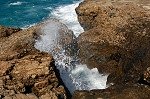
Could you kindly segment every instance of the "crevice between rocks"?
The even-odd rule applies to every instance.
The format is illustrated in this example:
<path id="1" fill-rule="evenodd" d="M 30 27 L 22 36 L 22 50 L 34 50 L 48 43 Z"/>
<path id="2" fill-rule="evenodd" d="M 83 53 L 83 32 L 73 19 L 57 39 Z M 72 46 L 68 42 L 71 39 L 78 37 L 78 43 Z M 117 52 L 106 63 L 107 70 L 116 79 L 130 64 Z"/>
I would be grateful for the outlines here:
<path id="1" fill-rule="evenodd" d="M 150 83 L 145 80 L 144 79 L 144 75 L 141 75 L 140 79 L 138 81 L 139 84 L 141 84 L 145 85 L 150 86 Z"/>
<path id="2" fill-rule="evenodd" d="M 57 78 L 58 78 L 58 80 L 60 83 L 59 84 L 64 86 L 66 93 L 67 97 L 66 95 L 66 99 L 71 99 L 72 96 L 68 89 L 65 85 L 60 75 L 60 73 L 56 66 L 55 65 L 55 61 L 53 60 L 50 64 L 52 67 L 55 73 Z M 60 99 L 65 99 L 61 96 L 61 95 L 57 97 Z"/>

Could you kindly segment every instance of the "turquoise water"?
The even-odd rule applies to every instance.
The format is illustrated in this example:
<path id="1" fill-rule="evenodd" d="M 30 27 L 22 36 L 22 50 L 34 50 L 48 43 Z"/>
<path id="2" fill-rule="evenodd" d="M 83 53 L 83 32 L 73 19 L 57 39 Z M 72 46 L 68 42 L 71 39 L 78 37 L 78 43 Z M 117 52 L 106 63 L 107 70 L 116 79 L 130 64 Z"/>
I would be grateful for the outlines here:
<path id="1" fill-rule="evenodd" d="M 72 93 L 76 90 L 84 90 L 101 89 L 105 89 L 106 87 L 107 75 L 105 75 L 99 74 L 98 70 L 96 68 L 90 69 L 87 68 L 86 64 L 77 64 L 73 61 L 77 61 L 74 58 L 69 56 L 65 55 L 65 51 L 62 47 L 60 50 L 62 52 L 55 53 L 51 50 L 55 49 L 55 46 L 59 46 L 60 45 L 54 42 L 56 42 L 58 38 L 56 34 L 59 34 L 59 30 L 63 28 L 65 29 L 63 30 L 71 29 L 75 35 L 76 36 L 77 36 L 84 31 L 82 27 L 80 25 L 78 21 L 75 9 L 79 4 L 82 0 L 0 0 L 0 25 L 10 26 L 24 28 L 30 26 L 31 26 L 44 20 L 50 18 L 47 24 L 42 28 L 44 32 L 43 33 L 40 38 L 40 39 L 36 40 L 35 47 L 36 48 L 42 51 L 47 52 L 53 54 L 54 60 L 55 58 L 55 64 L 57 68 L 60 72 L 60 75 L 64 83 L 70 92 Z M 58 20 L 60 22 L 51 20 L 51 18 L 54 18 Z M 64 25 L 60 24 L 62 23 L 66 24 Z M 71 64 L 74 63 L 73 65 Z"/>
<path id="2" fill-rule="evenodd" d="M 60 30 L 64 29 L 65 31 L 68 29 L 72 30 L 76 37 L 77 36 L 84 31 L 83 29 L 80 25 L 78 21 L 75 9 L 79 4 L 82 0 L 0 0 L 0 25 L 10 26 L 17 27 L 25 28 L 26 27 L 31 26 L 45 19 L 46 19 L 50 18 L 47 24 L 42 28 L 44 32 L 41 35 L 40 39 L 36 40 L 35 47 L 36 48 L 42 51 L 47 52 L 53 54 L 53 56 L 55 60 L 55 64 L 60 73 L 60 75 L 64 83 L 70 92 L 72 93 L 76 90 L 87 90 L 98 89 L 102 89 L 106 88 L 107 75 L 105 75 L 99 74 L 98 70 L 96 68 L 90 69 L 87 68 L 86 64 L 77 64 L 74 62 L 78 60 L 77 58 L 77 60 L 72 57 L 65 55 L 65 49 L 61 48 L 60 47 L 60 52 L 54 53 L 52 50 L 56 48 L 52 46 L 59 46 L 59 44 L 55 43 L 58 39 L 57 35 L 58 35 Z M 51 18 L 55 18 L 55 19 L 59 20 L 59 22 L 57 21 L 51 20 Z M 62 23 L 66 24 L 64 25 L 60 24 Z M 74 63 L 73 65 L 71 64 Z"/>
<path id="3" fill-rule="evenodd" d="M 80 0 L 0 0 L 0 25 L 10 26 L 17 27 L 24 27 L 32 24 L 37 23 L 41 21 L 46 18 L 51 17 L 51 12 L 55 9 L 60 6 L 63 6 L 75 3 L 76 2 Z"/>

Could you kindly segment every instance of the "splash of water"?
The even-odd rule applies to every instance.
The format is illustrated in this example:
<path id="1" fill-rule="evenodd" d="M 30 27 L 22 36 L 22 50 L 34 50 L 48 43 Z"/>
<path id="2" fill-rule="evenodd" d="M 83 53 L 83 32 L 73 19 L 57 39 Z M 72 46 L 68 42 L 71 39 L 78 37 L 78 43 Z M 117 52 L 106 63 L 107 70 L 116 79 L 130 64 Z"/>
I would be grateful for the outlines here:
<path id="1" fill-rule="evenodd" d="M 64 6 L 57 7 L 51 14 L 53 17 L 59 20 L 66 25 L 67 25 L 67 27 L 73 31 L 75 35 L 76 36 L 77 36 L 84 31 L 82 27 L 80 25 L 77 18 L 77 13 L 76 15 L 75 9 L 79 4 L 81 1 L 80 2 L 76 2 L 73 4 L 68 5 Z"/>
<path id="2" fill-rule="evenodd" d="M 60 35 L 60 30 L 64 32 L 66 35 L 66 33 L 70 33 L 67 27 L 56 20 L 48 20 L 42 27 L 40 32 L 43 34 L 39 37 L 41 38 L 37 40 L 35 44 L 35 48 L 39 49 L 39 50 L 47 52 L 52 54 L 55 60 L 55 64 L 59 70 L 60 71 L 60 75 L 64 83 L 70 92 L 72 93 L 76 90 L 84 90 L 101 89 L 105 89 L 106 87 L 106 83 L 108 75 L 103 75 L 98 72 L 97 68 L 89 69 L 88 69 L 86 65 L 80 64 L 76 58 L 66 55 L 65 50 L 61 44 L 60 46 L 59 40 L 61 40 L 62 39 Z"/>

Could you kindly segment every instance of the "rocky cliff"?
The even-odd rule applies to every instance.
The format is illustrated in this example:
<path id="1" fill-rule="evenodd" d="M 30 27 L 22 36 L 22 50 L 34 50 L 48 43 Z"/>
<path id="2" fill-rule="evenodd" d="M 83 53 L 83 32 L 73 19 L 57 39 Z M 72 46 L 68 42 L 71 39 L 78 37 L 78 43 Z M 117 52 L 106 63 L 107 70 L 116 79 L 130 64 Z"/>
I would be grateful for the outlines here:
<path id="1" fill-rule="evenodd" d="M 84 28 L 85 32 L 81 34 L 78 38 L 78 42 L 79 52 L 78 54 L 81 62 L 87 64 L 89 68 L 97 67 L 100 73 L 109 74 L 108 80 L 108 84 L 114 84 L 108 88 L 104 90 L 94 90 L 89 92 L 87 91 L 76 91 L 74 95 L 73 99 L 128 99 L 149 99 L 150 95 L 149 80 L 149 69 L 150 65 L 149 61 L 150 57 L 150 1 L 146 0 L 86 0 L 80 4 L 76 9 L 78 15 L 78 19 L 82 27 Z"/>
<path id="2" fill-rule="evenodd" d="M 7 99 L 55 99 L 66 99 L 67 97 L 67 93 L 62 82 L 58 71 L 55 66 L 53 58 L 50 54 L 42 52 L 34 48 L 35 39 L 38 37 L 38 32 L 39 26 L 31 27 L 32 28 L 22 30 L 17 28 L 10 28 L 2 26 L 0 26 L 0 99 L 2 98 Z"/>

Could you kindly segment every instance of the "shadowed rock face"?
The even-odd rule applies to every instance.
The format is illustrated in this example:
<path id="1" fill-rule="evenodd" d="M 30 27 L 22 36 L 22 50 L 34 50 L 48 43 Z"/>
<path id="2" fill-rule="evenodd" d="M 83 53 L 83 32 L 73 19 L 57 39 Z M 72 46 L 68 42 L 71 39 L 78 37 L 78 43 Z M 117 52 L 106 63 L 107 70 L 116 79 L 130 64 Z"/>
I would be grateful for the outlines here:
<path id="1" fill-rule="evenodd" d="M 11 28 L 0 26 L 0 38 L 3 37 L 7 37 L 14 33 L 15 33 L 21 30 L 22 29 L 16 28 Z"/>
<path id="2" fill-rule="evenodd" d="M 102 91 L 97 92 L 103 92 L 102 95 L 97 94 L 96 91 L 92 91 L 91 99 L 99 96 L 103 99 L 108 99 L 106 98 L 115 99 L 127 99 L 122 97 L 130 94 L 128 93 L 120 92 L 112 94 L 120 87 L 122 90 L 126 90 L 126 87 L 123 86 L 127 84 L 131 85 L 128 89 L 132 90 L 132 86 L 140 83 L 140 84 L 144 82 L 144 84 L 149 85 L 148 81 L 149 77 L 148 78 L 149 72 L 147 68 L 150 67 L 149 58 L 150 60 L 150 10 L 144 6 L 149 6 L 149 2 L 142 0 L 112 0 L 86 0 L 80 4 L 76 9 L 78 16 L 79 21 L 82 27 L 84 28 L 85 32 L 81 34 L 78 38 L 79 56 L 82 63 L 86 63 L 90 69 L 91 68 L 97 67 L 100 73 L 106 73 L 110 74 L 108 78 L 108 83 L 114 83 L 114 90 L 108 88 L 110 94 L 107 98 L 107 89 Z M 142 95 L 139 91 L 137 96 L 142 98 L 137 98 L 131 95 L 128 99 L 132 99 L 132 96 L 136 99 L 141 99 L 145 96 L 145 99 L 148 99 L 147 96 L 149 93 L 149 86 L 147 89 L 143 89 L 147 95 Z M 76 92 L 75 96 L 82 96 L 82 92 L 81 90 L 81 94 Z M 86 91 L 83 96 L 90 96 Z M 135 89 L 132 93 L 136 93 Z M 141 88 L 138 84 L 137 86 Z M 115 86 L 118 85 L 119 87 Z M 120 93 L 121 97 L 119 95 Z M 141 89 L 136 89 L 139 90 Z"/>
<path id="3" fill-rule="evenodd" d="M 103 90 L 99 90 L 85 91 L 76 91 L 74 94 L 72 99 L 149 99 L 150 95 L 149 96 L 150 91 L 148 87 L 142 86 L 128 85 L 124 86 L 124 85 L 122 86 L 121 85 L 117 86 L 113 87 L 113 86 L 107 89 Z"/>
<path id="4" fill-rule="evenodd" d="M 23 30 L 19 29 L 11 28 L 0 26 L 0 98 L 9 99 L 56 99 L 61 98 L 65 99 L 67 95 L 60 77 L 59 78 L 59 73 L 55 66 L 54 61 L 52 56 L 46 53 L 38 51 L 38 50 L 34 48 L 35 39 L 36 39 L 38 35 L 39 26 L 32 27 L 28 29 Z"/>

